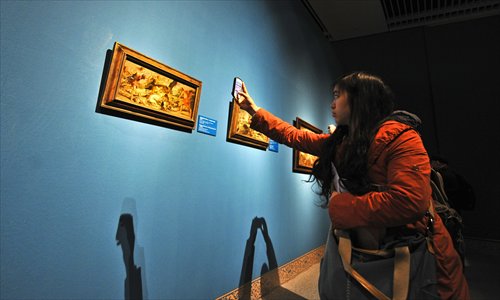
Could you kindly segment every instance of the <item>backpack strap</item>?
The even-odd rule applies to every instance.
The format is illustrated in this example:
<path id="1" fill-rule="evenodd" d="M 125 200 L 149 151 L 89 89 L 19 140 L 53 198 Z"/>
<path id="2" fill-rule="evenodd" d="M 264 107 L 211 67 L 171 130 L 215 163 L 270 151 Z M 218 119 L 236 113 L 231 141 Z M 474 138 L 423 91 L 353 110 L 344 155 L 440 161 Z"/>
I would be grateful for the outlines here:
<path id="1" fill-rule="evenodd" d="M 449 201 L 444 188 L 444 182 L 440 173 L 434 169 L 432 167 L 431 169 L 431 181 L 433 196 L 435 196 L 439 203 L 448 206 Z"/>

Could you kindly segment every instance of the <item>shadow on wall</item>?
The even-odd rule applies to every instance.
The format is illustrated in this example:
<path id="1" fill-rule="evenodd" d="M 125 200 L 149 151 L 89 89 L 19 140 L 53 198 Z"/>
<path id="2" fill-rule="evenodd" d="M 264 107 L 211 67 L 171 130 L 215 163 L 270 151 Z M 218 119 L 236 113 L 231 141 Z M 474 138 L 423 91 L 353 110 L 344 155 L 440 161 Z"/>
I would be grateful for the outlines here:
<path id="1" fill-rule="evenodd" d="M 252 293 L 252 280 L 255 251 L 255 242 L 259 228 L 262 233 L 266 246 L 266 253 L 268 262 L 263 264 L 261 268 L 260 279 L 260 297 L 263 299 L 277 299 L 304 300 L 305 298 L 286 289 L 280 286 L 279 270 L 275 253 L 266 222 L 264 218 L 255 217 L 252 221 L 250 235 L 247 240 L 245 250 L 240 278 L 238 293 L 238 299 L 254 299 L 259 294 L 259 290 Z M 258 288 L 257 284 L 255 287 Z"/>
<path id="2" fill-rule="evenodd" d="M 264 238 L 266 245 L 266 251 L 268 262 L 263 264 L 261 270 L 261 276 L 266 274 L 265 279 L 262 276 L 261 285 L 261 295 L 265 295 L 270 291 L 280 285 L 277 266 L 277 260 L 265 219 L 256 217 L 252 221 L 249 239 L 247 239 L 243 261 L 239 284 L 240 288 L 238 290 L 239 299 L 251 299 L 251 284 L 253 272 L 253 268 L 255 249 L 255 242 L 258 229 L 260 229 Z"/>
<path id="3" fill-rule="evenodd" d="M 136 215 L 136 211 L 135 200 L 131 198 L 125 198 L 123 204 L 122 209 L 122 213 L 120 216 L 116 236 L 117 245 L 120 245 L 123 253 L 123 258 L 126 272 L 126 276 L 124 286 L 124 299 L 138 299 L 140 300 L 148 298 L 146 284 L 145 269 L 144 248 L 139 246 L 136 242 L 134 222 L 133 220 Z M 134 257 L 137 257 L 139 267 L 137 266 L 134 261 Z M 136 221 L 137 224 L 137 217 L 135 217 Z"/>
<path id="4" fill-rule="evenodd" d="M 121 245 L 126 272 L 125 287 L 125 299 L 143 299 L 142 290 L 142 285 L 141 268 L 136 266 L 134 262 L 134 257 L 135 237 L 133 225 L 133 217 L 129 214 L 122 214 L 120 217 L 118 227 L 116 234 L 117 245 Z"/>

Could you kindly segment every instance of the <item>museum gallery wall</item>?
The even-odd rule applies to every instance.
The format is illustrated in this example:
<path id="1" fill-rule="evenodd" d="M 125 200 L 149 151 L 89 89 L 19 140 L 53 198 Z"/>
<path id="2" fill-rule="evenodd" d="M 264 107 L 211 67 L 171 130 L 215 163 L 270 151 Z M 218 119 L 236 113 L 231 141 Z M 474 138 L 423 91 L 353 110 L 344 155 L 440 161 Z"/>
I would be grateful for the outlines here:
<path id="1" fill-rule="evenodd" d="M 247 239 L 256 219 L 266 223 L 266 235 L 272 242 L 276 264 L 280 266 L 323 244 L 328 226 L 327 213 L 316 205 L 317 197 L 305 174 L 293 172 L 293 151 L 281 144 L 276 152 L 241 142 L 242 136 L 259 139 L 254 133 L 238 131 L 247 127 L 239 124 L 230 135 L 232 106 L 231 88 L 235 75 L 243 78 L 252 96 L 264 107 L 291 123 L 299 117 L 325 132 L 332 119 L 325 107 L 330 101 L 332 81 L 341 73 L 329 43 L 321 34 L 300 1 L 176 1 L 30 2 L 8 1 L 1 4 L 1 231 L 1 298 L 72 299 L 117 299 L 140 291 L 144 299 L 216 298 L 240 285 Z M 261 234 L 256 237 L 252 271 L 246 275 L 255 279 L 269 262 L 266 252 L 266 241 Z M 115 43 L 132 59 L 122 60 L 119 69 L 112 66 Z"/>

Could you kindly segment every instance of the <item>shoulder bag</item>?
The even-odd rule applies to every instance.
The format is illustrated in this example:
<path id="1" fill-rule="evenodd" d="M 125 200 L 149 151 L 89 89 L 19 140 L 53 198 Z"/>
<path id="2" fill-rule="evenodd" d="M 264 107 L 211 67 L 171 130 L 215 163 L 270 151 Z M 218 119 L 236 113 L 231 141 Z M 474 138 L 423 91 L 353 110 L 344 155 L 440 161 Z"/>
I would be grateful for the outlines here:
<path id="1" fill-rule="evenodd" d="M 421 234 L 400 238 L 384 245 L 378 250 L 367 250 L 353 247 L 347 231 L 334 231 L 330 228 L 327 240 L 326 250 L 320 266 L 319 291 L 321 299 L 413 299 L 439 299 L 437 293 L 436 270 L 436 263 L 428 237 Z"/>

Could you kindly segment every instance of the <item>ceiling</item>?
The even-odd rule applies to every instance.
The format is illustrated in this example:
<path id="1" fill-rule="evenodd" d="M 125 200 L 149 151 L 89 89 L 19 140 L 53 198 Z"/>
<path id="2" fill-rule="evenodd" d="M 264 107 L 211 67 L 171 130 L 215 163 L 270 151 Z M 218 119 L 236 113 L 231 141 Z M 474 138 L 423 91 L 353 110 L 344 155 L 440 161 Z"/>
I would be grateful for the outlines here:
<path id="1" fill-rule="evenodd" d="M 415 27 L 435 25 L 470 20 L 493 15 L 500 15 L 500 0 L 301 0 L 304 4 L 326 37 L 332 42 L 375 34 Z"/>

